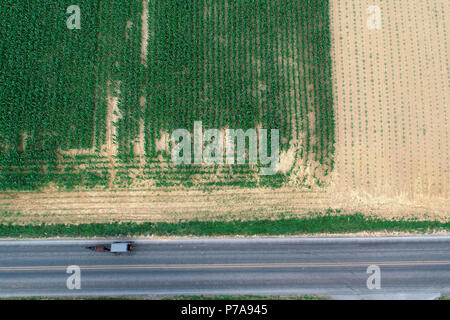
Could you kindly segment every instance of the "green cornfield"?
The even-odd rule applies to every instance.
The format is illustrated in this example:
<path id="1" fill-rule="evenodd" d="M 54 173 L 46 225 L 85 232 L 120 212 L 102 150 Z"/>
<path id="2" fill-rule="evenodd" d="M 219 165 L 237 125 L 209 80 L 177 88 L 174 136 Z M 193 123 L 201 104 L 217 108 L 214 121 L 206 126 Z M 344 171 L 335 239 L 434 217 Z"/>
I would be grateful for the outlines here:
<path id="1" fill-rule="evenodd" d="M 251 186 L 280 186 L 292 182 L 305 187 L 325 184 L 334 164 L 334 120 L 331 74 L 329 0 L 104 0 L 77 0 L 81 13 L 81 29 L 68 30 L 66 22 L 70 15 L 66 11 L 73 0 L 2 0 L 0 11 L 0 189 L 38 189 L 50 183 L 69 188 L 76 186 L 99 187 L 152 185 L 157 186 L 213 186 L 228 185 Z M 194 165 L 172 166 L 168 150 L 160 147 L 160 141 L 175 129 L 184 128 L 192 131 L 194 121 L 202 121 L 204 128 L 229 128 L 246 130 L 252 128 L 279 129 L 281 152 L 294 149 L 295 158 L 287 170 L 274 176 L 259 177 L 257 167 L 250 165 L 222 165 L 208 166 Z M 306 177 L 300 166 L 320 168 L 320 176 Z M 117 109 L 110 107 L 114 98 Z"/>

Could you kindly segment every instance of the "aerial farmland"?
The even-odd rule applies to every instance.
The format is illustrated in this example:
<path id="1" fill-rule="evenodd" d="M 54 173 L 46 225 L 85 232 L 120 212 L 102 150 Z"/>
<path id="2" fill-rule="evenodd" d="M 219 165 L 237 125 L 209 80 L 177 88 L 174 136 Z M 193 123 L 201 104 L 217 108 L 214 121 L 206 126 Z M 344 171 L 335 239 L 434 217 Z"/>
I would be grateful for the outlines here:
<path id="1" fill-rule="evenodd" d="M 360 214 L 388 219 L 429 219 L 447 222 L 450 216 L 450 43 L 450 2 L 443 0 L 404 1 L 269 0 L 98 0 L 22 1 L 2 0 L 0 15 L 0 223 L 14 225 L 66 224 L 125 222 L 159 222 L 273 219 L 318 215 Z M 181 143 L 176 132 L 184 133 L 183 164 L 174 163 L 174 151 Z M 263 174 L 265 166 L 275 164 L 274 174 Z M 230 147 L 229 133 L 235 133 L 237 147 Z M 245 148 L 239 148 L 239 138 L 244 142 Z M 207 151 L 215 161 L 208 162 Z"/>

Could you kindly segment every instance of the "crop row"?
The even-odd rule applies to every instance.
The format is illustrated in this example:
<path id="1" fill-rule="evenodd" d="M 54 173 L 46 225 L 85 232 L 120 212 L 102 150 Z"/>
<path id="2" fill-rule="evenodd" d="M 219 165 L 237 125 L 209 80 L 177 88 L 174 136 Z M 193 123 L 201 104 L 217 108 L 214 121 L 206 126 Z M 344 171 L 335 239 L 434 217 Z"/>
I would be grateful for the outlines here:
<path id="1" fill-rule="evenodd" d="M 204 128 L 223 128 L 246 129 L 259 127 L 280 130 L 282 150 L 286 150 L 296 141 L 301 141 L 297 157 L 318 162 L 329 170 L 333 168 L 334 118 L 332 102 L 329 16 L 328 0 L 280 0 L 275 2 L 266 0 L 170 0 L 160 1 L 78 0 L 82 15 L 82 30 L 68 30 L 66 26 L 68 0 L 55 2 L 50 0 L 28 3 L 7 0 L 0 14 L 1 60 L 5 62 L 0 75 L 2 86 L 0 93 L 0 164 L 24 168 L 31 162 L 46 158 L 49 163 L 61 161 L 57 150 L 92 150 L 99 158 L 113 144 L 117 147 L 116 162 L 135 161 L 135 144 L 142 142 L 149 162 L 161 157 L 161 148 L 157 142 L 163 134 L 181 128 L 192 130 L 194 121 L 202 121 Z M 142 59 L 142 42 L 147 42 L 146 59 Z M 143 5 L 148 5 L 148 17 L 142 21 Z M 117 110 L 113 112 L 111 105 L 113 97 L 117 99 Z"/>

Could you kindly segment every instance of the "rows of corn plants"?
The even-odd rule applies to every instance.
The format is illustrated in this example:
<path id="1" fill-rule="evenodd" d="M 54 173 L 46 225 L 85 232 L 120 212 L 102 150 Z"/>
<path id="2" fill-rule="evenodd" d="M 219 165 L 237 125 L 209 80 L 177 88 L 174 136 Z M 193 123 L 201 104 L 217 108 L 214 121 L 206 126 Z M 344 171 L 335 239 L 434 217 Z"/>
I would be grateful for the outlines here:
<path id="1" fill-rule="evenodd" d="M 333 163 L 334 126 L 331 89 L 328 0 L 280 0 L 276 2 L 265 0 L 180 0 L 148 1 L 148 45 L 144 64 L 141 54 L 143 1 L 99 0 L 79 0 L 78 4 L 82 10 L 82 30 L 68 30 L 66 25 L 68 1 L 42 1 L 31 4 L 6 0 L 6 4 L 0 12 L 1 58 L 5 62 L 1 68 L 0 117 L 0 144 L 5 145 L 0 154 L 2 188 L 38 187 L 44 182 L 54 181 L 59 185 L 105 185 L 111 177 L 111 166 L 118 167 L 115 179 L 126 185 L 134 180 L 130 172 L 140 170 L 142 179 L 152 179 L 158 185 L 184 184 L 193 186 L 200 181 L 199 176 L 220 175 L 220 180 L 204 179 L 206 184 L 281 185 L 286 178 L 281 175 L 256 180 L 257 168 L 248 165 L 201 167 L 195 165 L 176 167 L 170 165 L 169 154 L 159 147 L 157 141 L 175 129 L 184 128 L 192 131 L 194 121 L 202 121 L 204 128 L 229 128 L 246 130 L 251 128 L 280 129 L 281 150 L 289 149 L 293 141 L 302 140 L 297 157 L 313 159 L 331 171 Z M 117 95 L 120 116 L 112 125 L 118 130 L 113 142 L 119 148 L 112 165 L 103 152 L 107 139 L 107 109 L 112 95 Z M 134 145 L 138 142 L 142 124 L 145 138 L 145 163 L 137 162 Z M 68 157 L 59 155 L 58 150 L 91 149 L 95 151 L 91 154 Z M 20 141 L 28 141 L 25 150 L 20 150 Z"/>
<path id="2" fill-rule="evenodd" d="M 0 155 L 2 186 L 14 188 L 38 185 L 51 179 L 47 172 L 55 169 L 58 149 L 84 149 L 92 147 L 94 137 L 96 98 L 95 94 L 98 72 L 97 60 L 99 60 L 98 41 L 99 2 L 87 0 L 77 1 L 83 9 L 82 30 L 69 31 L 66 25 L 67 15 L 66 10 L 73 2 L 68 0 L 56 1 L 29 1 L 25 2 L 6 0 L 1 3 L 0 18 L 0 85 L 0 136 L 2 146 Z M 33 169 L 25 173 L 20 169 L 36 163 L 42 164 L 41 169 Z M 5 170 L 4 165 L 15 165 L 15 170 Z"/>

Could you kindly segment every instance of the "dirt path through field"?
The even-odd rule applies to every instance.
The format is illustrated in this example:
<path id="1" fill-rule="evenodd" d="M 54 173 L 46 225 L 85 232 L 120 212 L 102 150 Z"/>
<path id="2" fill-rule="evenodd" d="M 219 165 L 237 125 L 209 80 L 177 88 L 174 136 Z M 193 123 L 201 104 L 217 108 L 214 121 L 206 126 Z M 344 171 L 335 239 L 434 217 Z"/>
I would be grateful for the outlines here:
<path id="1" fill-rule="evenodd" d="M 141 25 L 142 23 L 141 32 L 141 63 L 145 66 L 147 66 L 148 43 L 149 37 L 149 31 L 148 18 L 149 12 L 148 10 L 149 0 L 142 0 L 142 4 L 143 8 L 141 18 Z"/>

